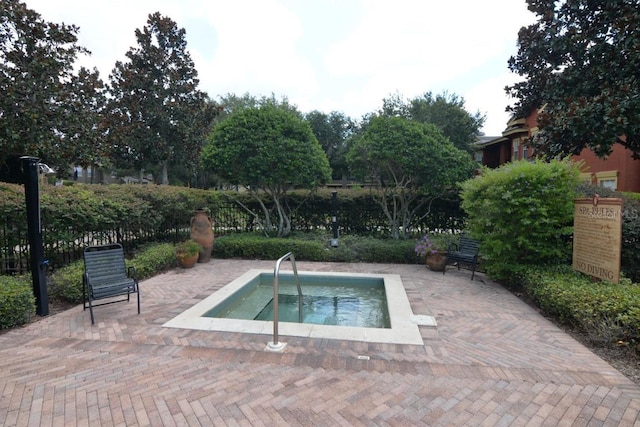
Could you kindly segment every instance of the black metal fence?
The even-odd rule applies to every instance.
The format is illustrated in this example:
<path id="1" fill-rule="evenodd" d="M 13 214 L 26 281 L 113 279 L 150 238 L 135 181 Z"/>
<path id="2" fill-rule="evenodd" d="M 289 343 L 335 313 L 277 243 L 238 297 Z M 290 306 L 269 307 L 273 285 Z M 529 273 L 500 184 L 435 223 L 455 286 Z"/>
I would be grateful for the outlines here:
<path id="1" fill-rule="evenodd" d="M 131 228 L 125 221 L 119 225 L 105 228 L 101 231 L 78 229 L 72 227 L 62 230 L 48 225 L 57 223 L 50 218 L 42 217 L 43 228 L 42 232 L 45 258 L 52 270 L 68 264 L 82 257 L 82 252 L 86 246 L 118 242 L 122 244 L 129 253 L 146 242 L 177 242 L 188 238 L 190 231 L 190 218 L 164 221 L 161 226 L 148 227 L 144 225 Z M 25 216 L 15 215 L 6 215 L 0 218 L 0 274 L 23 274 L 29 272 L 29 248 L 27 236 L 27 222 Z M 368 206 L 356 206 L 346 203 L 338 207 L 338 222 L 340 235 L 362 235 L 388 237 L 390 233 L 387 222 L 379 207 L 372 204 Z M 231 200 L 218 203 L 210 209 L 213 220 L 214 235 L 218 236 L 233 233 L 253 231 L 260 231 L 260 225 L 251 211 L 260 213 L 259 206 L 244 206 Z M 422 219 L 412 227 L 412 232 L 416 234 L 434 231 L 459 230 L 463 228 L 464 216 L 457 201 L 437 201 L 428 208 L 427 206 L 416 216 Z M 294 231 L 332 232 L 330 200 L 299 210 L 292 217 L 292 226 Z"/>
<path id="2" fill-rule="evenodd" d="M 173 221 L 154 228 L 144 226 L 133 229 L 125 224 L 101 231 L 76 229 L 71 227 L 64 230 L 56 229 L 47 226 L 48 218 L 42 218 L 42 232 L 44 253 L 50 269 L 58 268 L 81 258 L 85 246 L 113 243 L 121 243 L 128 253 L 143 244 L 150 242 L 177 242 L 188 238 L 190 233 L 189 217 L 179 222 Z M 0 224 L 0 274 L 23 274 L 29 272 L 29 247 L 27 235 L 27 222 L 25 216 L 4 216 Z M 215 220 L 213 226 L 216 235 L 248 231 L 253 230 L 251 215 L 238 208 L 238 205 L 230 202 L 225 202 L 218 205 L 212 215 Z"/>

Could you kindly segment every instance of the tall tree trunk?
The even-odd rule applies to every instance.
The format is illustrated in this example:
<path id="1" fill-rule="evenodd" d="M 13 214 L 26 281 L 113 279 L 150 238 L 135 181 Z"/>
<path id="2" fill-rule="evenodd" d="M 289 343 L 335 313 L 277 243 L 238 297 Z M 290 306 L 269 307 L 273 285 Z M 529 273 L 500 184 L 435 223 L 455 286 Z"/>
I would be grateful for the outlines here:
<path id="1" fill-rule="evenodd" d="M 169 184 L 168 175 L 168 162 L 169 161 L 165 160 L 162 165 L 162 177 L 161 184 L 163 185 L 167 185 Z"/>

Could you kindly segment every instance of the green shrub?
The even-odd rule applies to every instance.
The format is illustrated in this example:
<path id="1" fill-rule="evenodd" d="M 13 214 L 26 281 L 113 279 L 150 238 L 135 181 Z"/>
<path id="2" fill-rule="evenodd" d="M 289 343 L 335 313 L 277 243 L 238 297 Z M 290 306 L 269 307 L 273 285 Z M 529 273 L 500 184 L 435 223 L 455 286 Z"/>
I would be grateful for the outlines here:
<path id="1" fill-rule="evenodd" d="M 27 323 L 35 313 L 35 300 L 30 277 L 26 276 L 22 277 L 4 276 L 0 276 L 0 329 L 4 329 Z"/>
<path id="2" fill-rule="evenodd" d="M 174 245 L 167 243 L 153 244 L 145 245 L 136 250 L 133 258 L 127 261 L 127 267 L 131 266 L 136 268 L 139 279 L 144 279 L 175 266 L 177 262 L 175 249 Z"/>
<path id="3" fill-rule="evenodd" d="M 624 280 L 619 284 L 603 282 L 594 282 L 591 277 L 574 271 L 568 265 L 563 266 L 529 267 L 520 270 L 520 276 L 525 292 L 533 298 L 538 306 L 547 314 L 586 333 L 589 339 L 594 342 L 637 342 L 640 338 L 640 285 Z"/>
<path id="4" fill-rule="evenodd" d="M 534 162 L 520 161 L 509 163 L 497 169 L 484 169 L 481 175 L 462 184 L 462 207 L 466 211 L 469 230 L 472 236 L 480 241 L 480 250 L 487 273 L 495 279 L 509 279 L 521 265 L 535 265 L 568 262 L 571 254 L 569 239 L 572 233 L 573 205 L 579 173 L 578 166 L 567 161 L 554 161 L 547 163 L 538 160 Z"/>
<path id="5" fill-rule="evenodd" d="M 326 247 L 319 241 L 304 239 L 282 238 L 265 237 L 265 236 L 252 233 L 243 233 L 224 236 L 216 238 L 213 251 L 214 256 L 220 258 L 232 258 L 237 257 L 249 259 L 271 259 L 276 260 L 282 256 L 289 252 L 293 252 L 297 260 L 322 261 L 326 256 L 322 254 L 326 251 Z"/>
<path id="6" fill-rule="evenodd" d="M 396 263 L 414 263 L 421 262 L 413 251 L 415 242 L 411 240 L 383 240 L 372 238 L 348 236 L 339 239 L 338 247 L 330 247 L 330 235 L 313 235 L 312 240 L 307 237 L 271 238 L 256 234 L 242 233 L 244 234 L 227 235 L 216 238 L 213 254 L 216 258 L 236 258 L 276 260 L 290 251 L 294 253 L 296 260 L 335 262 L 373 262 Z"/>
<path id="7" fill-rule="evenodd" d="M 422 262 L 414 253 L 415 240 L 411 239 L 407 240 L 389 239 L 361 238 L 349 236 L 348 239 L 345 235 L 345 238 L 340 240 L 340 244 L 345 246 L 353 255 L 353 262 L 388 263 L 413 263 Z"/>
<path id="8" fill-rule="evenodd" d="M 62 268 L 58 269 L 51 274 L 48 281 L 49 283 L 48 292 L 51 299 L 57 299 L 73 303 L 81 303 L 83 296 L 82 284 L 84 269 L 84 264 L 82 260 L 78 260 Z"/>

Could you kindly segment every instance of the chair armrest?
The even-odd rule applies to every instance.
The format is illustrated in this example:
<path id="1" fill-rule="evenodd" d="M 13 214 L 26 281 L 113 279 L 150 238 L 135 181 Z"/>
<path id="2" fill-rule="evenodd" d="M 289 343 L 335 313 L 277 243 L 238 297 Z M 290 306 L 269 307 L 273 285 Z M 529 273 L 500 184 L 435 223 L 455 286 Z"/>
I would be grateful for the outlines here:
<path id="1" fill-rule="evenodd" d="M 129 266 L 127 272 L 128 270 L 127 276 L 134 279 L 137 280 L 137 268 L 134 266 Z"/>

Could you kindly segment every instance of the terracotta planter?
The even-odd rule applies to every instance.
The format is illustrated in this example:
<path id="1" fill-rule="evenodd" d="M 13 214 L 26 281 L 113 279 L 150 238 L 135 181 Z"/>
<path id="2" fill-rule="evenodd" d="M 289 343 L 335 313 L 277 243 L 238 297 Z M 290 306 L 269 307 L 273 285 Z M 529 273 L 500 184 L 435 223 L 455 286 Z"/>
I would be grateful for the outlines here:
<path id="1" fill-rule="evenodd" d="M 433 254 L 429 254 L 425 259 L 426 264 L 430 270 L 435 271 L 444 271 L 446 267 L 447 251 L 443 251 Z"/>
<path id="2" fill-rule="evenodd" d="M 211 257 L 214 240 L 214 234 L 212 228 L 212 221 L 208 214 L 205 210 L 196 210 L 191 220 L 191 231 L 190 238 L 200 244 L 201 248 L 200 253 L 198 258 L 198 262 L 203 263 L 209 262 Z"/>
<path id="3" fill-rule="evenodd" d="M 192 268 L 198 262 L 199 254 L 195 254 L 191 256 L 179 256 L 177 257 L 179 265 L 183 268 Z"/>

